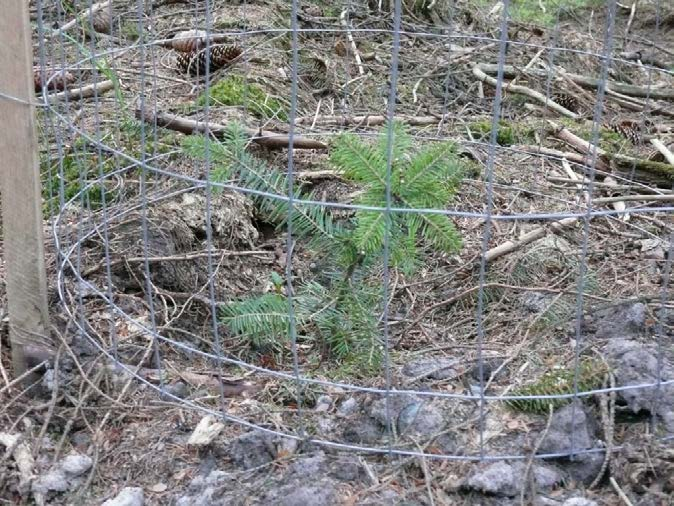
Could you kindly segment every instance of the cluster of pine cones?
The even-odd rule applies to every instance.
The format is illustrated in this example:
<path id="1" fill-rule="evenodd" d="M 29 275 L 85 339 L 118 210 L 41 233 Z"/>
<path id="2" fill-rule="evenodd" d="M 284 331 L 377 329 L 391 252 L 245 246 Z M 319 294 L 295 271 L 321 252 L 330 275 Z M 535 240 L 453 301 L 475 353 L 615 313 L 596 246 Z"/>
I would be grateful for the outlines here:
<path id="1" fill-rule="evenodd" d="M 207 49 L 207 33 L 199 30 L 191 30 L 177 33 L 171 42 L 170 46 L 179 53 L 176 59 L 176 67 L 179 72 L 195 76 L 204 76 L 208 70 L 212 73 L 234 62 L 243 52 L 242 48 L 236 45 L 211 44 Z"/>
<path id="2" fill-rule="evenodd" d="M 182 72 L 194 76 L 201 76 L 206 75 L 208 69 L 212 73 L 230 64 L 242 54 L 242 49 L 234 45 L 218 45 L 210 47 L 208 50 L 202 49 L 186 53 L 180 53 L 176 60 L 177 68 Z"/>
<path id="3" fill-rule="evenodd" d="M 652 123 L 648 120 L 641 122 L 628 119 L 619 119 L 605 122 L 601 125 L 607 129 L 617 133 L 626 139 L 630 141 L 633 145 L 637 146 L 643 143 L 644 135 L 648 134 Z M 571 111 L 577 113 L 581 112 L 581 105 L 576 97 L 567 93 L 558 92 L 551 95 L 551 99 L 558 104 Z"/>

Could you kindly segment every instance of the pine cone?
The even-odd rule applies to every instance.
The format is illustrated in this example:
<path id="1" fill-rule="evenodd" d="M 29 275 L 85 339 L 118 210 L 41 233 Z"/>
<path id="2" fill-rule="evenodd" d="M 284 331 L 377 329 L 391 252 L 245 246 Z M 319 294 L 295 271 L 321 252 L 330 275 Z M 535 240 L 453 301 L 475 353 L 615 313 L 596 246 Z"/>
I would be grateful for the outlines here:
<path id="1" fill-rule="evenodd" d="M 633 145 L 639 145 L 642 140 L 642 135 L 646 132 L 642 131 L 642 126 L 639 122 L 632 120 L 622 120 L 620 121 L 613 121 L 605 125 L 605 127 L 619 134 L 629 140 Z M 647 126 L 645 123 L 643 126 Z"/>
<path id="2" fill-rule="evenodd" d="M 201 50 L 179 54 L 176 61 L 178 69 L 184 73 L 197 76 L 202 76 L 206 74 L 207 54 L 206 50 Z M 243 51 L 240 47 L 231 45 L 215 46 L 210 48 L 210 72 L 212 73 L 229 64 L 241 55 Z"/>
<path id="3" fill-rule="evenodd" d="M 560 105 L 568 110 L 572 112 L 579 112 L 579 103 L 576 97 L 566 93 L 558 92 L 552 94 L 551 98 L 554 102 Z"/>
<path id="4" fill-rule="evenodd" d="M 58 71 L 47 67 L 44 71 L 44 80 L 47 90 L 54 91 L 62 91 L 75 82 L 75 77 L 70 72 L 63 70 Z M 42 91 L 43 74 L 41 69 L 38 67 L 33 67 L 34 88 L 36 92 Z"/>
<path id="5" fill-rule="evenodd" d="M 328 68 L 326 63 L 321 59 L 314 57 L 305 57 L 300 59 L 298 69 L 298 79 L 309 88 L 315 91 L 318 90 L 322 91 L 326 89 L 328 84 Z"/>
<path id="6" fill-rule="evenodd" d="M 181 31 L 175 34 L 170 42 L 170 46 L 177 51 L 187 53 L 193 53 L 205 47 L 205 42 L 208 35 L 206 31 L 200 30 L 188 30 L 186 31 Z"/>
<path id="7" fill-rule="evenodd" d="M 91 20 L 93 28 L 96 32 L 106 34 L 110 34 L 112 30 L 112 4 L 110 3 L 105 7 L 96 11 L 92 16 Z"/>

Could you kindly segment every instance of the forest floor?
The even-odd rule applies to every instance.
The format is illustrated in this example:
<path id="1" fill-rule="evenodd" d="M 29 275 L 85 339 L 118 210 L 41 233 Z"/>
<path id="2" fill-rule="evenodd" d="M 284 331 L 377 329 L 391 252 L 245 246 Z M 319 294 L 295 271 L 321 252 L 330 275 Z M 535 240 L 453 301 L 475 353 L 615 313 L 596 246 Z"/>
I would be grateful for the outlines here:
<path id="1" fill-rule="evenodd" d="M 674 385 L 584 396 L 571 402 L 484 400 L 479 396 L 548 395 L 674 381 L 670 273 L 674 156 L 674 10 L 660 1 L 619 5 L 611 20 L 602 1 L 513 2 L 502 69 L 499 65 L 502 13 L 495 0 L 404 1 L 399 38 L 393 37 L 394 17 L 387 2 L 301 2 L 294 41 L 290 3 L 268 0 L 237 4 L 160 0 L 144 4 L 115 0 L 88 19 L 78 18 L 82 2 L 59 2 L 31 10 L 35 39 L 36 97 L 51 106 L 38 112 L 56 365 L 27 390 L 12 381 L 7 318 L 3 319 L 0 355 L 0 441 L 7 449 L 0 461 L 1 503 L 99 504 L 122 493 L 145 504 L 674 504 L 674 449 L 665 437 L 674 435 Z M 333 207 L 307 216 L 351 234 L 364 215 L 350 205 L 386 206 L 386 201 L 364 199 L 371 186 L 341 170 L 334 153 L 349 131 L 363 154 L 387 133 L 387 111 L 407 127 L 409 144 L 390 156 L 401 165 L 451 140 L 449 158 L 463 173 L 446 205 L 449 225 L 389 244 L 390 264 L 384 265 L 384 248 L 346 268 L 328 251 L 343 244 L 312 242 L 299 220 L 292 236 L 273 210 L 288 207 L 255 193 L 211 190 L 206 181 L 236 186 L 252 166 L 263 176 L 247 189 L 272 193 L 287 187 L 290 169 L 298 193 Z M 235 123 L 246 129 L 248 165 L 238 174 L 225 171 L 222 131 Z M 206 30 L 222 51 L 211 53 L 212 75 L 190 75 L 200 60 L 182 56 L 181 49 L 204 43 L 192 30 Z M 461 248 L 437 247 L 454 232 L 461 238 Z M 207 143 L 197 131 L 207 122 L 213 135 Z M 395 198 L 411 183 L 400 180 Z M 587 210 L 606 212 L 586 221 Z M 311 381 L 298 388 L 297 373 Z M 388 104 L 395 79 L 395 107 Z M 292 324 L 283 308 L 297 312 Z"/>

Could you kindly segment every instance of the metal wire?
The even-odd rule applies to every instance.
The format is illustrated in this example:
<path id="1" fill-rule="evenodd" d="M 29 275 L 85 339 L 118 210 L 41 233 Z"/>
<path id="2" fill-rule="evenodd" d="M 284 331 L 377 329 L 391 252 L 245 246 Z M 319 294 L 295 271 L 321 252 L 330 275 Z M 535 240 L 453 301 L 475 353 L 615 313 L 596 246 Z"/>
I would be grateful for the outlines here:
<path id="1" fill-rule="evenodd" d="M 43 98 L 32 103 L 47 115 L 46 135 L 54 143 L 56 170 L 49 164 L 51 227 L 57 259 L 56 288 L 65 314 L 99 354 L 167 401 L 256 430 L 349 451 L 463 461 L 486 461 L 530 458 L 526 453 L 507 455 L 489 451 L 486 434 L 488 410 L 493 405 L 516 400 L 574 400 L 615 392 L 653 390 L 656 404 L 664 388 L 674 386 L 674 379 L 665 379 L 664 357 L 671 340 L 663 324 L 669 293 L 674 232 L 670 232 L 666 259 L 662 264 L 662 286 L 657 298 L 660 306 L 656 328 L 657 378 L 650 382 L 583 391 L 579 380 L 582 350 L 586 339 L 583 317 L 586 313 L 587 281 L 593 237 L 592 224 L 601 218 L 674 213 L 674 205 L 606 210 L 593 205 L 599 155 L 600 130 L 607 111 L 607 91 L 612 86 L 608 74 L 615 63 L 647 72 L 649 93 L 640 114 L 642 126 L 653 105 L 654 75 L 673 76 L 674 72 L 614 55 L 616 0 L 607 1 L 602 51 L 563 47 L 559 13 L 549 45 L 510 39 L 511 2 L 503 0 L 497 37 L 459 34 L 455 1 L 450 2 L 447 24 L 436 32 L 403 28 L 403 1 L 395 0 L 388 29 L 352 25 L 353 0 L 346 0 L 346 21 L 350 35 L 361 38 L 384 37 L 389 53 L 387 89 L 373 109 L 385 111 L 386 166 L 384 206 L 366 205 L 303 197 L 297 192 L 297 166 L 305 160 L 292 148 L 297 137 L 328 139 L 337 131 L 317 128 L 303 133 L 297 121 L 300 116 L 300 52 L 305 36 L 345 37 L 346 28 L 307 28 L 300 26 L 300 0 L 291 1 L 287 26 L 253 30 L 246 18 L 240 30 L 220 30 L 217 34 L 248 41 L 255 36 L 289 37 L 290 77 L 287 118 L 283 138 L 287 138 L 287 192 L 275 193 L 212 179 L 217 165 L 214 138 L 206 136 L 204 165 L 195 164 L 191 174 L 163 162 L 172 154 L 158 152 L 160 130 L 156 116 L 152 122 L 138 121 L 140 145 L 131 148 L 116 141 L 116 136 L 131 126 L 125 122 L 128 104 L 107 101 L 96 91 L 86 106 L 50 98 L 48 89 L 56 76 L 45 77 L 48 60 L 58 62 L 60 69 L 76 71 L 79 87 L 84 87 L 83 69 L 90 67 L 93 79 L 126 70 L 113 60 L 131 51 L 138 55 L 139 69 L 138 110 L 158 111 L 161 106 L 162 47 L 173 40 L 154 27 L 155 8 L 139 0 L 133 9 L 139 40 L 122 47 L 101 47 L 93 37 L 88 42 L 88 54 L 72 50 L 72 40 L 63 30 L 48 31 L 50 24 L 64 25 L 67 16 L 60 7 L 48 9 L 38 0 L 37 8 Z M 490 274 L 499 270 L 486 260 L 500 223 L 553 222 L 574 217 L 582 223 L 574 308 L 573 393 L 554 395 L 491 395 L 486 378 Z M 436 389 L 395 388 L 394 373 L 392 298 L 395 294 L 392 258 L 394 214 L 438 215 L 475 222 L 484 227 L 475 247 L 478 251 L 474 336 L 479 390 L 466 393 Z M 311 377 L 303 363 L 296 304 L 297 246 L 296 214 L 301 205 L 333 210 L 377 212 L 383 214 L 385 227 L 381 257 L 380 339 L 384 351 L 380 377 L 369 385 Z M 394 127 L 404 70 L 403 40 L 433 40 L 448 45 L 437 53 L 445 58 L 438 125 L 434 136 L 421 128 L 414 139 L 422 144 L 449 140 L 443 129 L 456 101 L 450 99 L 454 42 L 497 45 L 496 87 L 489 115 L 490 132 L 487 143 L 468 138 L 461 144 L 486 151 L 483 200 L 478 211 L 458 203 L 451 208 L 405 208 L 393 195 Z M 543 196 L 568 210 L 516 212 L 498 206 L 495 175 L 500 157 L 525 155 L 551 165 L 559 164 L 561 158 L 497 144 L 509 84 L 504 78 L 509 52 L 529 49 L 547 53 L 547 69 L 554 69 L 555 62 L 566 57 L 584 57 L 600 69 L 590 137 L 592 149 L 589 165 L 568 163 L 583 170 L 589 183 L 576 193 L 586 195 L 586 202 L 572 202 L 512 184 L 514 190 Z M 222 190 L 253 198 L 266 198 L 287 206 L 283 267 L 287 303 L 288 341 L 292 365 L 287 371 L 254 363 L 225 351 L 216 282 L 215 208 L 215 195 Z M 150 215 L 157 205 L 190 193 L 205 195 L 204 229 L 207 301 L 210 314 L 207 326 L 213 344 L 208 350 L 170 336 L 160 324 L 162 291 L 153 283 L 152 257 L 156 230 Z M 407 449 L 397 439 L 393 403 L 401 396 L 459 402 L 475 402 L 477 409 L 478 450 L 441 454 Z M 386 437 L 380 446 L 354 444 L 311 435 L 306 391 L 316 387 L 363 394 L 384 400 Z M 236 368 L 269 379 L 294 383 L 293 427 L 288 430 L 270 429 L 267 420 L 248 419 L 231 411 L 225 398 L 223 378 L 226 368 Z M 113 231 L 121 224 L 130 223 L 140 215 L 136 237 L 143 257 L 140 284 L 148 320 L 142 321 L 120 302 L 125 294 L 115 293 Z M 220 410 L 175 395 L 166 386 L 168 350 L 189 359 L 203 359 L 217 368 Z M 150 342 L 159 384 L 148 381 L 121 359 L 120 324 L 132 326 Z M 206 60 L 204 81 L 193 85 L 209 97 L 215 86 L 210 50 L 215 29 L 212 1 L 206 0 L 194 6 L 193 18 L 203 20 Z M 86 277 L 87 247 L 96 240 L 102 247 L 103 287 Z M 138 193 L 133 200 L 112 202 L 105 190 L 111 181 L 137 179 Z M 346 74 L 336 108 L 343 118 L 358 111 L 350 99 L 359 85 Z M 102 338 L 90 323 L 91 300 L 108 312 L 108 335 Z M 569 451 L 536 455 L 544 459 L 604 452 L 604 448 L 575 448 L 572 432 Z M 226 121 L 207 99 L 196 111 L 205 126 L 211 121 Z M 245 50 L 245 116 L 252 115 L 249 102 L 252 67 L 256 64 Z M 66 187 L 71 153 L 74 157 L 80 187 L 72 194 Z M 549 102 L 555 77 L 551 71 L 545 79 L 545 97 Z M 95 176 L 83 160 L 92 155 L 87 146 L 96 152 Z M 91 125 L 78 119 L 85 107 L 91 107 Z M 346 44 L 347 68 L 352 67 L 352 46 Z M 59 186 L 57 206 L 53 201 L 55 177 Z M 99 193 L 99 207 L 94 209 L 92 191 Z M 637 186 L 647 186 L 633 181 L 634 173 L 624 179 Z M 371 130 L 357 132 L 364 138 L 374 135 Z M 0 100 L 17 100 L 0 92 Z M 659 2 L 655 34 L 659 32 Z M 113 61 L 108 70 L 100 62 Z M 91 17 L 87 29 L 95 30 Z"/>

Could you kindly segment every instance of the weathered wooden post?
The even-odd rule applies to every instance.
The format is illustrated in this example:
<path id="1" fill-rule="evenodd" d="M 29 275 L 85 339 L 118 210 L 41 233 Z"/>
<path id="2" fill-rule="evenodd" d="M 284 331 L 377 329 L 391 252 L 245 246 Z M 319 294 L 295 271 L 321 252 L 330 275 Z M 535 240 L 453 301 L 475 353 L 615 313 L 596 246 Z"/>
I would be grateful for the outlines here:
<path id="1" fill-rule="evenodd" d="M 13 366 L 17 378 L 48 355 L 50 348 L 46 272 L 44 254 L 42 208 L 38 151 L 34 108 L 31 104 L 35 102 L 32 69 L 31 29 L 27 2 L 21 1 L 3 2 L 3 11 L 0 17 L 0 119 L 0 174 L 2 209 L 2 234 Z"/>

